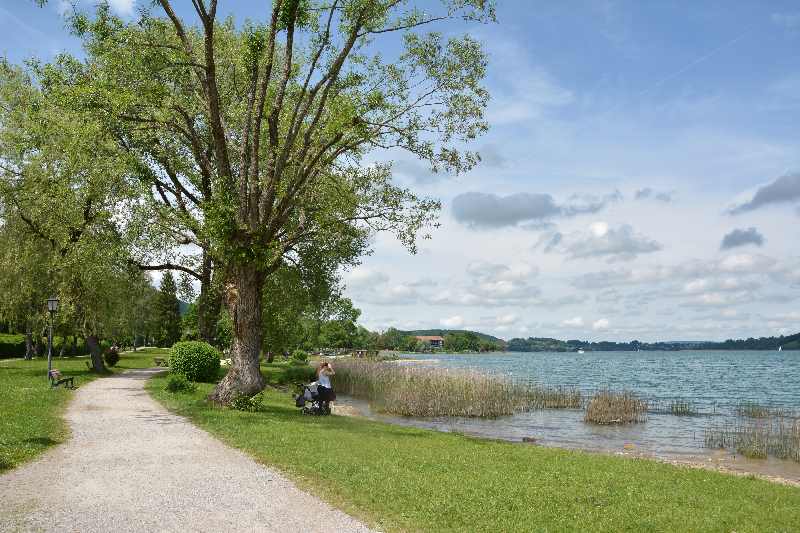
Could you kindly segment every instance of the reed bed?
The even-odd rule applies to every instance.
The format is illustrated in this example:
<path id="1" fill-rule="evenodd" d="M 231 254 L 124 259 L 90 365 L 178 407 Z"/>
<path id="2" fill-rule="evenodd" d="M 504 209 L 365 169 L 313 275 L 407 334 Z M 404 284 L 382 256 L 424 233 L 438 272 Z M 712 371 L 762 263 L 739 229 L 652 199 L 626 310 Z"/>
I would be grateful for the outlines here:
<path id="1" fill-rule="evenodd" d="M 648 406 L 647 402 L 638 398 L 635 394 L 629 391 L 618 392 L 607 390 L 596 392 L 587 405 L 584 422 L 605 425 L 638 423 L 645 422 L 647 418 Z"/>
<path id="2" fill-rule="evenodd" d="M 764 458 L 768 456 L 800 462 L 800 420 L 794 417 L 774 416 L 767 417 L 742 417 L 734 423 L 716 426 L 706 429 L 704 436 L 704 445 L 709 448 L 720 448 L 734 450 L 747 457 L 756 458 Z"/>
<path id="3" fill-rule="evenodd" d="M 476 371 L 400 365 L 389 363 L 354 359 L 335 362 L 335 386 L 338 392 L 366 399 L 375 407 L 385 412 L 407 416 L 430 417 L 443 416 L 466 417 L 497 417 L 536 408 L 561 408 L 580 407 L 582 400 L 579 390 L 563 387 L 549 387 L 516 382 L 509 377 L 482 373 Z"/>
<path id="4" fill-rule="evenodd" d="M 744 401 L 737 404 L 735 411 L 738 416 L 748 418 L 798 418 L 800 414 L 793 410 L 781 407 L 773 407 L 767 406 L 751 401 Z"/>
<path id="5" fill-rule="evenodd" d="M 672 399 L 674 400 L 662 401 L 648 401 L 649 412 L 651 413 L 672 415 L 677 416 L 696 416 L 700 414 L 700 412 L 698 408 L 692 401 L 684 399 Z"/>

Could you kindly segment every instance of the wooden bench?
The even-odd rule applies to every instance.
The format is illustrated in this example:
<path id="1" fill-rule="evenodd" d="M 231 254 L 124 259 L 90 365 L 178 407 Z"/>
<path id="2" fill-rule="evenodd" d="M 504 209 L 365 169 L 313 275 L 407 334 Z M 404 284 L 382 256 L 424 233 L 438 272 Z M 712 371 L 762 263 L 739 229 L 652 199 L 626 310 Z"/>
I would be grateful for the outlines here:
<path id="1" fill-rule="evenodd" d="M 168 367 L 168 360 L 167 358 L 155 357 L 154 360 L 154 364 L 159 367 Z"/>
<path id="2" fill-rule="evenodd" d="M 51 388 L 55 388 L 59 386 L 62 386 L 67 389 L 75 389 L 77 388 L 74 383 L 74 377 L 63 377 L 59 370 L 54 369 L 49 372 L 48 377 L 50 382 Z"/>

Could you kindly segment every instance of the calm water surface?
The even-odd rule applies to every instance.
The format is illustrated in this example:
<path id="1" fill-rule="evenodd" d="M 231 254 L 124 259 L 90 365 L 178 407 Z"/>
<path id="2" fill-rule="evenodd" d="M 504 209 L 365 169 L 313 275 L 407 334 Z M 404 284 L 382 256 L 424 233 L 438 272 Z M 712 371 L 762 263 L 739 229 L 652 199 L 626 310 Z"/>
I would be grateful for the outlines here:
<path id="1" fill-rule="evenodd" d="M 682 351 L 677 352 L 511 353 L 472 355 L 448 354 L 403 354 L 404 358 L 442 367 L 469 369 L 512 376 L 516 379 L 550 385 L 576 387 L 588 394 L 599 389 L 630 390 L 653 403 L 667 404 L 674 399 L 689 400 L 702 415 L 685 417 L 662 414 L 650 414 L 646 423 L 623 426 L 598 426 L 584 423 L 582 410 L 539 410 L 490 420 L 451 418 L 419 419 L 387 416 L 372 412 L 365 403 L 343 397 L 343 401 L 367 416 L 407 425 L 517 441 L 532 436 L 539 444 L 591 450 L 631 453 L 684 460 L 717 462 L 733 470 L 753 471 L 800 481 L 800 467 L 797 463 L 770 459 L 754 461 L 702 447 L 705 428 L 734 422 L 735 407 L 743 400 L 800 411 L 800 352 L 754 351 Z"/>

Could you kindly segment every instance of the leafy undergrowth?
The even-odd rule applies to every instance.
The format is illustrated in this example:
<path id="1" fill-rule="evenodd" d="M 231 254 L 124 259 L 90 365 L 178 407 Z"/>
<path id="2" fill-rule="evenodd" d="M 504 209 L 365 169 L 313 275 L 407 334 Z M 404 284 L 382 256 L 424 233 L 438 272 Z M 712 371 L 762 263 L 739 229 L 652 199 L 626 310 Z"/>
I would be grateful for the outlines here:
<path id="1" fill-rule="evenodd" d="M 320 417 L 301 416 L 288 393 L 269 388 L 264 394 L 265 412 L 250 413 L 211 406 L 204 399 L 214 385 L 201 383 L 194 394 L 171 394 L 164 391 L 165 377 L 157 377 L 148 382 L 148 390 L 156 399 L 228 443 L 285 472 L 301 487 L 383 531 L 738 531 L 792 531 L 800 524 L 800 489 L 749 478 L 731 476 L 709 471 L 676 467 L 656 462 L 479 439 L 340 416 Z M 267 371 L 270 382 L 280 382 L 281 365 L 272 365 Z"/>
<path id="2" fill-rule="evenodd" d="M 68 429 L 61 415 L 74 392 L 60 387 L 51 390 L 47 378 L 47 359 L 35 359 L 30 361 L 18 360 L 0 362 L 0 472 L 17 466 L 34 458 L 52 446 L 63 442 L 68 436 Z M 89 372 L 86 366 L 87 357 L 53 359 L 53 368 L 60 370 L 65 377 L 75 377 L 75 383 L 79 387 L 96 378 L 96 374 Z M 119 372 L 132 368 L 145 368 L 153 366 L 153 356 L 167 351 L 156 349 L 147 349 L 134 353 L 124 353 L 113 371 Z"/>

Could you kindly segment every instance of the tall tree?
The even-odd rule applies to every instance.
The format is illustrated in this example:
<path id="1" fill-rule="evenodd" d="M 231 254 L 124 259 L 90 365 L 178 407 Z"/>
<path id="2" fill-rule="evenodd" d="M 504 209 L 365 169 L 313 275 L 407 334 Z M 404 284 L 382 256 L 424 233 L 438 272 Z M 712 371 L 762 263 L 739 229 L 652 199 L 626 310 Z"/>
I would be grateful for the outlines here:
<path id="1" fill-rule="evenodd" d="M 182 326 L 179 301 L 177 297 L 177 286 L 171 271 L 165 271 L 161 280 L 160 289 L 156 303 L 156 315 L 158 319 L 159 335 L 159 346 L 171 346 L 180 339 Z"/>
<path id="2" fill-rule="evenodd" d="M 130 273 L 120 259 L 126 253 L 121 248 L 116 219 L 131 191 L 126 175 L 127 161 L 103 124 L 85 115 L 77 115 L 68 104 L 75 87 L 81 65 L 62 55 L 54 65 L 32 64 L 30 73 L 2 62 L 0 68 L 0 196 L 8 214 L 24 223 L 27 238 L 43 244 L 49 248 L 49 269 L 45 278 L 58 289 L 64 304 L 58 315 L 81 328 L 91 353 L 94 369 L 99 372 L 106 371 L 100 348 L 100 337 L 109 331 L 119 299 L 119 289 L 129 278 Z"/>
<path id="3" fill-rule="evenodd" d="M 444 38 L 440 32 L 420 33 L 424 27 L 449 20 L 490 21 L 495 13 L 489 0 L 441 0 L 439 9 L 421 9 L 404 0 L 274 0 L 266 24 L 247 23 L 242 29 L 217 21 L 217 0 L 193 0 L 198 25 L 189 24 L 176 14 L 169 0 L 157 0 L 164 18 L 146 14 L 133 23 L 125 23 L 101 6 L 94 17 L 74 16 L 73 27 L 84 40 L 87 57 L 82 69 L 83 87 L 75 92 L 75 102 L 112 130 L 120 147 L 136 159 L 136 171 L 148 195 L 148 208 L 159 216 L 157 225 L 178 244 L 193 245 L 197 253 L 141 266 L 187 271 L 209 287 L 205 261 L 222 277 L 222 298 L 233 321 L 232 367 L 211 396 L 222 403 L 239 394 L 253 394 L 265 386 L 258 363 L 262 340 L 262 299 L 264 283 L 307 242 L 334 241 L 343 234 L 392 231 L 413 253 L 417 237 L 433 224 L 439 203 L 392 184 L 390 163 L 367 164 L 364 156 L 390 157 L 391 150 L 404 150 L 428 162 L 434 170 L 457 173 L 471 168 L 480 158 L 464 147 L 487 128 L 482 115 L 489 96 L 481 84 L 486 64 L 480 44 L 468 36 Z M 399 34 L 400 53 L 386 58 L 373 45 L 379 39 L 388 40 Z"/>

